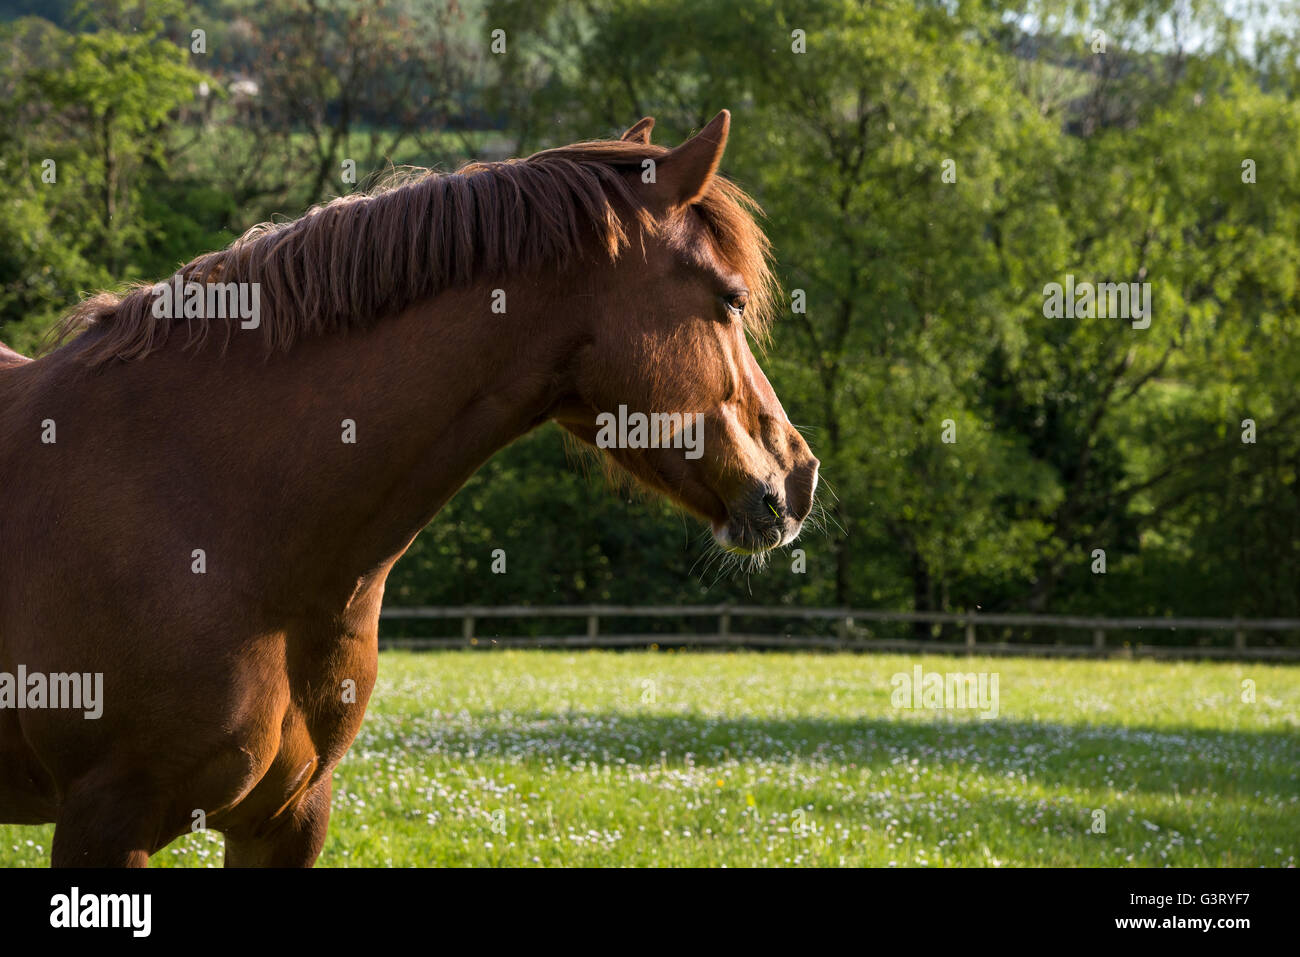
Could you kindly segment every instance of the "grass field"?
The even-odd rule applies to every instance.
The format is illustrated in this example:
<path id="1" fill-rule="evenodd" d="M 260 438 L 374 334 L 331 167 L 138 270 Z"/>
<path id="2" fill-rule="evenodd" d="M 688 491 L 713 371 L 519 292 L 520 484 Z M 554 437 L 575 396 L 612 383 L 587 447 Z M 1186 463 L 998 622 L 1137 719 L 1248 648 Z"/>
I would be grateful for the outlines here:
<path id="1" fill-rule="evenodd" d="M 700 654 L 524 651 L 496 652 L 385 653 L 364 729 L 335 777 L 334 812 L 320 866 L 534 865 L 1159 866 L 1294 866 L 1300 853 L 1300 669 L 1268 665 L 741 653 Z M 998 673 L 999 714 L 986 721 L 972 711 L 906 710 L 891 706 L 891 675 L 924 670 Z M 46 865 L 52 828 L 0 827 L 0 865 Z M 219 865 L 222 853 L 218 834 L 194 834 L 154 857 L 154 865 Z M 1254 703 L 1243 702 L 1243 681 L 1254 682 Z"/>

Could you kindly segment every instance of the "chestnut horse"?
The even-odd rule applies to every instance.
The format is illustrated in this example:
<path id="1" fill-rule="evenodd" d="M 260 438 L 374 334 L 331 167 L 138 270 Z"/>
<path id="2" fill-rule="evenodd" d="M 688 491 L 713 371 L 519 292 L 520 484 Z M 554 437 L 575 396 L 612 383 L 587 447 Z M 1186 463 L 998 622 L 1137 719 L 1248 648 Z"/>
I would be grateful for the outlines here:
<path id="1" fill-rule="evenodd" d="M 650 144 L 648 117 L 618 140 L 581 143 L 502 163 L 479 164 L 320 206 L 292 223 L 257 228 L 225 250 L 197 258 L 177 273 L 186 283 L 258 285 L 258 316 L 167 311 L 160 286 L 94 297 L 64 321 L 70 340 L 36 360 L 0 351 L 0 674 L 102 676 L 101 716 L 34 698 L 0 708 L 0 823 L 55 823 L 53 865 L 138 866 L 198 821 L 225 834 L 226 865 L 311 866 L 326 839 L 333 771 L 357 734 L 377 672 L 378 619 L 386 575 L 416 535 L 473 472 L 497 450 L 549 419 L 591 444 L 603 411 L 703 414 L 703 453 L 691 457 L 678 443 L 602 450 L 634 477 L 708 522 L 722 548 L 753 554 L 793 541 L 812 505 L 819 463 L 792 426 L 746 342 L 772 317 L 774 293 L 766 243 L 743 192 L 717 173 L 731 121 L 724 110 L 697 135 L 672 150 Z"/>

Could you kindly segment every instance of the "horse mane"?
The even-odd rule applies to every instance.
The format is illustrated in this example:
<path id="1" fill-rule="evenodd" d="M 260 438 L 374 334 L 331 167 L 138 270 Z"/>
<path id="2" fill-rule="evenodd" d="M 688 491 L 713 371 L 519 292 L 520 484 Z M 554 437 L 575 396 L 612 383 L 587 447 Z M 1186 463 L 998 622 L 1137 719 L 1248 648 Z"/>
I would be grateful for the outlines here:
<path id="1" fill-rule="evenodd" d="M 651 233 L 660 228 L 635 188 L 644 160 L 668 153 L 664 147 L 624 141 L 594 141 L 543 151 L 524 159 L 468 164 L 451 175 L 422 170 L 391 175 L 377 188 L 319 204 L 294 221 L 256 225 L 225 249 L 199 256 L 176 273 L 183 282 L 259 283 L 261 329 L 268 352 L 287 349 L 301 336 L 339 332 L 390 316 L 441 291 L 512 273 L 565 268 L 592 250 L 615 260 L 630 243 L 629 228 L 634 223 Z M 140 283 L 122 295 L 103 292 L 83 302 L 58 324 L 56 343 L 88 330 L 80 357 L 90 365 L 140 358 L 160 348 L 179 323 L 187 325 L 187 346 L 203 344 L 213 324 L 222 324 L 227 344 L 236 319 L 161 318 L 154 315 L 152 285 Z M 759 207 L 741 188 L 719 175 L 692 208 L 701 218 L 717 254 L 746 280 L 751 294 L 745 322 L 756 335 L 764 337 L 772 317 L 775 294 L 768 240 L 753 218 Z"/>

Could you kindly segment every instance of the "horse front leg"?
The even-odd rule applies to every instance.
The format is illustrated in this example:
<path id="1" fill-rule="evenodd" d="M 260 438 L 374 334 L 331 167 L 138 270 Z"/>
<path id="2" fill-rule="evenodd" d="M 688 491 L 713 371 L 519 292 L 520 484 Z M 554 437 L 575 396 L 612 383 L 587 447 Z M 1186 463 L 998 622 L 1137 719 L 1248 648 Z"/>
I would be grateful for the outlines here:
<path id="1" fill-rule="evenodd" d="M 52 867 L 145 867 L 151 853 L 162 845 L 166 811 L 158 788 L 136 778 L 103 771 L 78 781 L 61 802 L 56 816 L 51 861 Z"/>
<path id="2" fill-rule="evenodd" d="M 296 804 L 264 834 L 232 836 L 226 833 L 224 867 L 311 867 L 321 852 L 327 833 L 332 794 L 332 774 L 326 773 L 311 785 Z"/>

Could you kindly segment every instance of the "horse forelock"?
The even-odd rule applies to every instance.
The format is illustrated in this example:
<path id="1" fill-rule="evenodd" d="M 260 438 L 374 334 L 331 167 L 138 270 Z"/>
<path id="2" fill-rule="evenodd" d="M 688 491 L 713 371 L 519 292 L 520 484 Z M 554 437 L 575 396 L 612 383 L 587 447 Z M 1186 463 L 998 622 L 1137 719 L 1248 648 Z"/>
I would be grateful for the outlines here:
<path id="1" fill-rule="evenodd" d="M 593 141 L 544 151 L 524 159 L 470 163 L 450 175 L 411 169 L 395 171 L 373 189 L 318 205 L 294 221 L 255 225 L 225 249 L 196 257 L 163 283 L 257 283 L 260 302 L 260 329 L 268 350 L 286 350 L 301 336 L 336 332 L 390 316 L 441 291 L 544 267 L 562 269 L 592 251 L 615 260 L 628 245 L 636 227 L 652 233 L 661 228 L 634 184 L 646 158 L 656 159 L 668 152 L 664 147 L 621 141 Z M 154 284 L 139 284 L 124 294 L 101 293 L 81 303 L 56 327 L 58 344 L 84 330 L 98 331 L 80 352 L 88 364 L 139 358 L 164 345 L 177 325 L 185 325 L 188 345 L 204 342 L 215 324 L 228 343 L 234 320 L 163 318 L 154 315 Z M 745 278 L 751 294 L 745 320 L 757 337 L 764 337 L 773 313 L 776 288 L 770 265 L 770 244 L 754 217 L 760 210 L 741 188 L 722 176 L 714 176 L 711 188 L 692 206 L 717 254 Z"/>

